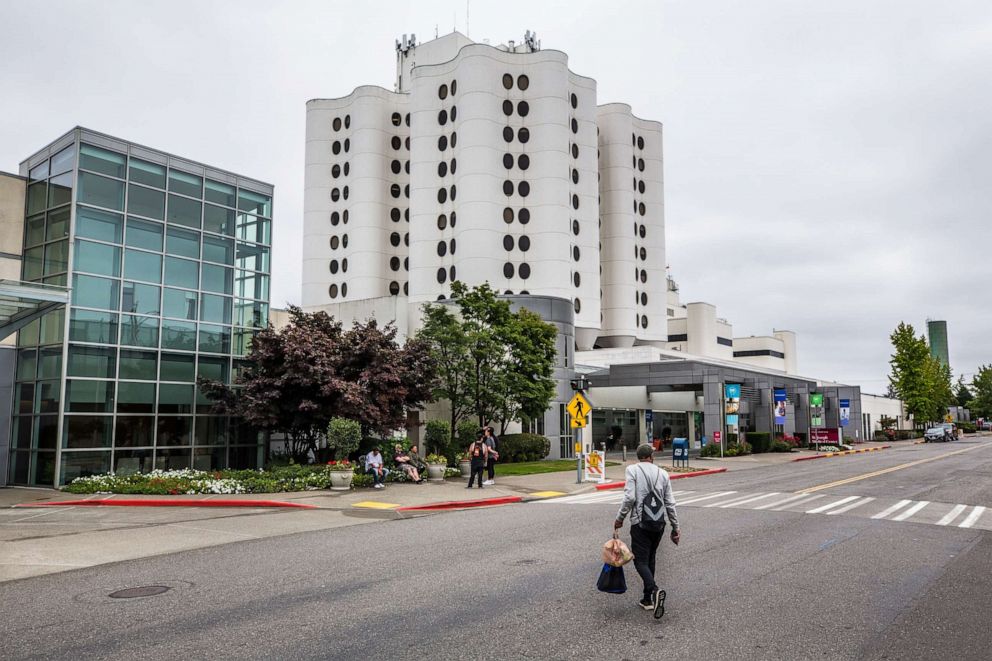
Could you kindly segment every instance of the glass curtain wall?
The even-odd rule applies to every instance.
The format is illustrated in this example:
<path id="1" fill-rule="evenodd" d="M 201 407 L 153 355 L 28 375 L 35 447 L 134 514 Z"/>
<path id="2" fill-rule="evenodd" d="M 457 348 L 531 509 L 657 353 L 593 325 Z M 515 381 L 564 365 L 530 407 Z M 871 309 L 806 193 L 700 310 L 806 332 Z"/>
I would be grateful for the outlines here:
<path id="1" fill-rule="evenodd" d="M 272 196 L 80 142 L 77 171 L 72 172 L 75 147 L 68 158 L 52 157 L 47 173 L 35 167 L 29 188 L 24 279 L 72 285 L 72 297 L 67 311 L 51 314 L 20 333 L 11 483 L 53 484 L 56 447 L 61 449 L 59 482 L 65 483 L 78 476 L 108 471 L 129 472 L 179 468 L 255 467 L 258 460 L 259 435 L 225 417 L 212 415 L 211 405 L 194 384 L 198 376 L 230 383 L 239 370 L 253 334 L 268 324 Z M 75 210 L 75 232 L 69 238 L 69 211 Z M 76 188 L 75 208 L 70 204 L 73 183 Z M 59 388 L 64 360 L 65 390 Z M 62 337 L 68 313 L 67 338 Z M 57 421 L 62 410 L 62 433 Z"/>

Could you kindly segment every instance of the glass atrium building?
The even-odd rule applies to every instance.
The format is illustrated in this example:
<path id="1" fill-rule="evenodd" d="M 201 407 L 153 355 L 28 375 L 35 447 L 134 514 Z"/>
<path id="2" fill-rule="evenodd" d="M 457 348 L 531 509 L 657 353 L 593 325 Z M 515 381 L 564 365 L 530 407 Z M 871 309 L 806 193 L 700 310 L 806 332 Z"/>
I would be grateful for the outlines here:
<path id="1" fill-rule="evenodd" d="M 213 414 L 212 407 L 194 384 L 198 376 L 230 382 L 237 376 L 253 334 L 268 323 L 273 186 L 265 183 L 77 127 L 20 164 L 21 175 L 28 177 L 22 280 L 70 287 L 70 303 L 19 331 L 18 339 L 8 483 L 52 486 L 93 473 L 147 471 L 151 469 L 249 467 L 261 465 L 262 436 L 235 420 Z"/>

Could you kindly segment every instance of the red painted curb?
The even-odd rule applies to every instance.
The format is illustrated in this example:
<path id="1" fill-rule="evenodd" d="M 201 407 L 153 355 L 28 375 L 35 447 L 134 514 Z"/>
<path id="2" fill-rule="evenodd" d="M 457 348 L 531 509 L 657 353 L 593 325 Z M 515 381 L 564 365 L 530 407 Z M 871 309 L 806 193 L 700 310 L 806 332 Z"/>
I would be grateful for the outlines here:
<path id="1" fill-rule="evenodd" d="M 669 476 L 671 480 L 722 473 L 727 471 L 726 467 L 723 468 L 711 469 L 686 473 L 680 473 L 672 474 Z M 626 482 L 620 481 L 595 486 L 595 490 L 606 490 L 623 488 Z"/>
<path id="2" fill-rule="evenodd" d="M 886 445 L 873 448 L 865 448 L 846 451 L 841 451 L 832 453 L 820 454 L 804 457 L 800 457 L 793 460 L 793 462 L 806 461 L 816 459 L 833 457 L 838 456 L 845 456 L 853 454 L 864 453 L 892 448 L 892 445 Z"/>
<path id="3" fill-rule="evenodd" d="M 477 500 L 459 501 L 451 501 L 412 506 L 397 507 L 394 511 L 425 511 L 458 509 L 476 507 L 492 506 L 522 502 L 523 496 L 507 496 L 505 497 L 497 497 Z"/>
<path id="4" fill-rule="evenodd" d="M 269 500 L 241 500 L 225 499 L 203 500 L 167 499 L 109 499 L 53 501 L 36 503 L 25 503 L 14 507 L 52 507 L 75 506 L 119 506 L 142 507 L 244 507 L 287 508 L 316 509 L 315 505 Z"/>
<path id="5" fill-rule="evenodd" d="M 827 458 L 829 455 L 822 454 L 813 455 L 797 458 L 791 461 L 795 462 L 805 461 L 823 458 Z"/>

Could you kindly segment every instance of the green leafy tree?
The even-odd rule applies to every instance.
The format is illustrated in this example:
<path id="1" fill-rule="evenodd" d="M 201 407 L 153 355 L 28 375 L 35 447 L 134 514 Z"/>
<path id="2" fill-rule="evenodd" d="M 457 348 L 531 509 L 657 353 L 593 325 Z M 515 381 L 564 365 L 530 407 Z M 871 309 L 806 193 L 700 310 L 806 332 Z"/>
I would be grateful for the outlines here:
<path id="1" fill-rule="evenodd" d="M 912 325 L 901 322 L 890 336 L 894 351 L 890 359 L 891 372 L 889 378 L 892 389 L 905 404 L 907 413 L 912 415 L 919 423 L 940 420 L 952 399 L 950 370 L 931 356 L 925 337 L 917 336 Z"/>
<path id="2" fill-rule="evenodd" d="M 418 335 L 418 340 L 426 343 L 430 357 L 435 367 L 437 376 L 432 394 L 435 401 L 444 400 L 448 402 L 450 407 L 450 417 L 447 427 L 448 443 L 454 440 L 454 433 L 460 422 L 474 411 L 472 395 L 472 374 L 473 366 L 469 349 L 468 338 L 462 326 L 462 322 L 450 307 L 442 305 L 425 305 L 423 309 L 423 326 Z M 441 452 L 432 448 L 432 451 Z"/>
<path id="3" fill-rule="evenodd" d="M 360 423 L 346 418 L 335 417 L 330 420 L 326 434 L 327 446 L 333 453 L 333 459 L 344 459 L 357 450 L 362 440 L 362 432 Z"/>
<path id="4" fill-rule="evenodd" d="M 968 407 L 973 395 L 964 382 L 963 376 L 958 378 L 956 386 L 955 395 L 956 404 L 961 407 Z"/>
<path id="5" fill-rule="evenodd" d="M 969 403 L 969 407 L 973 416 L 978 417 L 987 418 L 992 417 L 992 364 L 980 366 L 972 381 L 972 389 L 973 397 Z"/>

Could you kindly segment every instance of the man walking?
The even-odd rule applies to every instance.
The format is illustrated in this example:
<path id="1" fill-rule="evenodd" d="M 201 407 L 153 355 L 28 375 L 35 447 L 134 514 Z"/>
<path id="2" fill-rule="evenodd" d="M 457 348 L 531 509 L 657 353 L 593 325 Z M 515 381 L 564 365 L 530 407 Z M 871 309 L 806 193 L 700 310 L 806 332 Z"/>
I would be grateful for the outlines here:
<path id="1" fill-rule="evenodd" d="M 672 526 L 671 541 L 677 545 L 680 540 L 679 524 L 668 473 L 653 464 L 653 447 L 649 444 L 641 444 L 636 451 L 638 462 L 627 467 L 625 473 L 624 497 L 614 524 L 615 529 L 622 528 L 624 520 L 629 513 L 631 521 L 631 549 L 634 555 L 634 565 L 644 584 L 644 597 L 638 604 L 646 610 L 653 610 L 655 619 L 664 616 L 665 591 L 658 588 L 654 578 L 657 550 L 664 533 L 665 512 Z"/>

